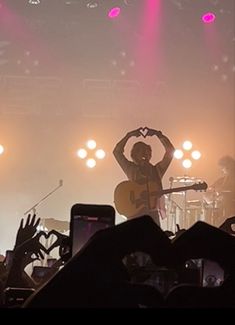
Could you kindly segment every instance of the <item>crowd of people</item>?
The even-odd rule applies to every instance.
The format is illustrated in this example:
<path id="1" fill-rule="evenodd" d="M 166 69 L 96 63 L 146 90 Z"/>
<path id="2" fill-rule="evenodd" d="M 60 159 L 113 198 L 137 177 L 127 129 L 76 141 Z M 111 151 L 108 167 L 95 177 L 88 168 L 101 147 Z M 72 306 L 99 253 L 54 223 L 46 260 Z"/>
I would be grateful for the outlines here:
<path id="1" fill-rule="evenodd" d="M 227 155 L 218 162 L 223 167 L 224 176 L 211 185 L 204 198 L 209 201 L 221 202 L 219 213 L 221 222 L 216 227 L 200 220 L 188 229 L 179 229 L 175 233 L 161 230 L 160 219 L 165 218 L 164 199 L 159 193 L 162 189 L 162 179 L 173 158 L 174 147 L 170 140 L 160 131 L 144 127 L 130 132 L 116 144 L 113 152 L 117 161 L 128 178 L 121 199 L 125 201 L 124 207 L 129 204 L 131 208 L 127 209 L 127 222 L 97 231 L 75 255 L 71 257 L 71 238 L 55 230 L 46 233 L 37 229 L 41 219 L 29 214 L 25 222 L 22 218 L 16 237 L 15 245 L 12 251 L 8 250 L 0 263 L 0 306 L 7 308 L 122 308 L 205 308 L 235 307 L 235 228 L 234 189 L 235 179 L 235 160 Z M 164 146 L 165 153 L 161 161 L 154 164 L 150 163 L 153 148 L 141 141 L 135 143 L 131 151 L 131 161 L 124 154 L 126 144 L 131 137 L 141 137 L 156 136 Z M 31 274 L 25 271 L 27 266 L 47 258 L 55 247 L 59 248 L 59 258 L 49 266 L 39 268 Z M 206 261 L 212 261 L 214 266 L 206 280 L 204 277 Z M 41 238 L 48 238 L 52 235 L 56 238 L 49 248 L 43 244 Z M 123 207 L 118 201 L 117 195 L 115 203 L 118 207 Z"/>

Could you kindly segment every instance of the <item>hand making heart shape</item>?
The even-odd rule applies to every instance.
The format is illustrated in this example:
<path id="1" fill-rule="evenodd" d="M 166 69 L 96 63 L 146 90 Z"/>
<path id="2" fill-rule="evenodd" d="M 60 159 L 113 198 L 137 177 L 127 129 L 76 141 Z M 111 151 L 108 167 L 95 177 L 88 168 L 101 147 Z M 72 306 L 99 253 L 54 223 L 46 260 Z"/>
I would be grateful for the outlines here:
<path id="1" fill-rule="evenodd" d="M 44 231 L 40 231 L 37 236 L 39 241 L 43 248 L 43 251 L 47 254 L 49 255 L 52 250 L 57 247 L 61 245 L 62 241 L 68 237 L 60 233 L 55 230 L 52 230 L 47 233 Z"/>
<path id="2" fill-rule="evenodd" d="M 140 132 L 143 137 L 146 138 L 147 134 L 148 136 L 148 131 L 149 131 L 148 127 L 142 127 L 141 129 L 140 127 Z"/>

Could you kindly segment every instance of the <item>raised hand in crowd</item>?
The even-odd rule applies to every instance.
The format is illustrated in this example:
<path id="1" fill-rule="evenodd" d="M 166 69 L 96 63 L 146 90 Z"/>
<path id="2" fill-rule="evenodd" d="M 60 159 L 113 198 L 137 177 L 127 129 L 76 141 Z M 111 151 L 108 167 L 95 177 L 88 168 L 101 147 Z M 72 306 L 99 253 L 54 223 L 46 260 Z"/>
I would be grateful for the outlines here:
<path id="1" fill-rule="evenodd" d="M 36 214 L 34 214 L 31 218 L 31 215 L 29 214 L 26 221 L 25 225 L 23 227 L 24 220 L 22 217 L 21 221 L 20 226 L 17 232 L 16 238 L 15 247 L 16 248 L 35 235 L 37 231 L 37 228 L 40 222 L 40 218 L 36 219 Z"/>
<path id="2" fill-rule="evenodd" d="M 34 284 L 26 274 L 24 270 L 27 265 L 38 259 L 43 258 L 43 252 L 45 252 L 44 246 L 40 242 L 40 233 L 36 234 L 37 232 L 37 228 L 40 222 L 40 218 L 36 219 L 35 213 L 32 217 L 29 213 L 24 226 L 24 220 L 22 217 L 19 228 L 17 232 L 15 244 L 14 249 L 12 253 L 12 258 L 10 263 L 9 268 L 8 274 L 6 282 L 6 287 L 30 287 Z"/>
<path id="3" fill-rule="evenodd" d="M 44 257 L 45 250 L 44 246 L 40 243 L 40 239 L 41 233 L 39 233 L 35 236 L 25 241 L 20 245 L 15 248 L 13 252 L 12 262 L 9 271 L 6 283 L 6 287 L 34 287 L 35 283 L 25 274 L 24 270 L 26 266 L 36 260 L 43 259 Z"/>
<path id="4" fill-rule="evenodd" d="M 125 256 L 134 252 L 144 252 L 150 256 L 156 265 L 167 265 L 171 258 L 171 243 L 169 239 L 161 229 L 155 223 L 150 216 L 144 216 L 104 230 L 98 231 L 78 253 L 44 286 L 36 293 L 32 295 L 25 307 L 136 307 L 143 305 L 158 307 L 163 305 L 163 298 L 159 291 L 152 286 L 144 284 L 132 283 L 130 276 L 122 260 Z"/>
<path id="5" fill-rule="evenodd" d="M 136 252 L 144 252 L 151 256 L 153 263 L 157 266 L 164 266 L 168 268 L 175 268 L 190 259 L 205 258 L 217 262 L 226 269 L 235 270 L 235 239 L 221 230 L 200 221 L 182 234 L 172 243 L 166 235 L 154 222 L 149 216 L 143 216 L 104 230 L 97 232 L 79 252 L 43 287 L 29 298 L 24 307 L 137 307 L 141 306 L 154 307 L 198 307 L 206 307 L 231 306 L 235 298 L 235 275 L 231 272 L 230 281 L 226 280 L 222 286 L 216 289 L 191 286 L 187 287 L 181 286 L 170 292 L 166 300 L 154 286 L 134 282 L 123 263 L 123 259 L 126 255 Z"/>

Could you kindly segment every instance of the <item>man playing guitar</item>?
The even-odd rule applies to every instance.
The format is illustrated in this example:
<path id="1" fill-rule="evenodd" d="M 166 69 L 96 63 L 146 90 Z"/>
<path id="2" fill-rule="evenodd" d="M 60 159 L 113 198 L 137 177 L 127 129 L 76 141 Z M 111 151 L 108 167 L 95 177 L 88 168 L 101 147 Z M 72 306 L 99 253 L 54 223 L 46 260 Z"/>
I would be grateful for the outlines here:
<path id="1" fill-rule="evenodd" d="M 159 131 L 145 127 L 128 132 L 125 137 L 120 140 L 116 145 L 113 151 L 114 156 L 129 180 L 141 185 L 145 190 L 141 193 L 138 199 L 130 195 L 130 201 L 140 208 L 132 215 L 128 215 L 127 218 L 134 218 L 146 214 L 150 215 L 156 223 L 160 226 L 160 221 L 159 214 L 163 219 L 165 210 L 164 197 L 158 198 L 153 201 L 150 194 L 154 183 L 155 191 L 162 191 L 162 179 L 172 160 L 175 148 L 174 147 L 168 138 Z M 163 145 L 165 149 L 165 153 L 161 161 L 155 164 L 150 163 L 152 155 L 152 147 L 141 141 L 135 143 L 131 150 L 131 154 L 132 162 L 125 157 L 124 152 L 125 147 L 128 141 L 132 137 L 139 137 L 141 136 L 145 137 L 150 136 L 157 136 L 160 141 Z"/>

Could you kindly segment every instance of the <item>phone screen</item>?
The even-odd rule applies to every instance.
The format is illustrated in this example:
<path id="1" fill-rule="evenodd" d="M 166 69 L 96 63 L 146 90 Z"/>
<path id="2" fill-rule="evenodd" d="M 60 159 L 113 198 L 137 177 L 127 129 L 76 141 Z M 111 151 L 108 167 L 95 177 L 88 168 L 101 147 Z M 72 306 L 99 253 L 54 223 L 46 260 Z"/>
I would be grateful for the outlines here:
<path id="1" fill-rule="evenodd" d="M 72 249 L 72 253 L 73 255 L 78 252 L 89 239 L 92 235 L 93 235 L 99 230 L 107 228 L 111 226 L 110 221 L 110 219 L 106 217 L 102 217 L 100 218 L 96 216 L 85 216 L 77 215 L 73 217 L 73 226 L 72 243 L 73 241 Z"/>
<path id="2" fill-rule="evenodd" d="M 71 255 L 74 256 L 87 242 L 93 234 L 94 235 L 98 231 L 115 225 L 115 211 L 113 207 L 109 205 L 82 204 L 74 204 L 71 210 L 70 228 L 71 250 Z"/>
<path id="3" fill-rule="evenodd" d="M 33 279 L 34 278 L 41 278 L 43 279 L 51 270 L 51 268 L 49 267 L 38 266 L 34 266 L 32 274 Z"/>
<path id="4" fill-rule="evenodd" d="M 4 301 L 4 305 L 7 307 L 20 306 L 24 303 L 29 296 L 35 292 L 35 289 L 31 288 L 18 288 L 8 287 L 4 290 L 3 297 Z"/>
<path id="5" fill-rule="evenodd" d="M 202 286 L 205 287 L 216 287 L 221 286 L 224 281 L 224 271 L 219 265 L 219 264 L 213 261 L 209 260 L 203 259 L 203 281 Z"/>
<path id="6" fill-rule="evenodd" d="M 13 258 L 13 254 L 14 254 L 12 250 L 7 250 L 6 253 L 5 264 L 7 269 L 9 270 L 12 264 Z"/>

